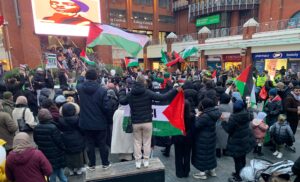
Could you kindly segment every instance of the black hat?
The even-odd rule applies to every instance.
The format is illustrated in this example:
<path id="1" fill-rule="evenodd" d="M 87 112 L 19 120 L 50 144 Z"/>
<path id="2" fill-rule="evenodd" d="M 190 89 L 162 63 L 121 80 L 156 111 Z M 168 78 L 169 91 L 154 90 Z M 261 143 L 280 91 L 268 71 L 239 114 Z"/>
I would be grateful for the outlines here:
<path id="1" fill-rule="evenodd" d="M 97 80 L 97 73 L 95 69 L 91 69 L 87 71 L 85 76 L 87 80 Z"/>

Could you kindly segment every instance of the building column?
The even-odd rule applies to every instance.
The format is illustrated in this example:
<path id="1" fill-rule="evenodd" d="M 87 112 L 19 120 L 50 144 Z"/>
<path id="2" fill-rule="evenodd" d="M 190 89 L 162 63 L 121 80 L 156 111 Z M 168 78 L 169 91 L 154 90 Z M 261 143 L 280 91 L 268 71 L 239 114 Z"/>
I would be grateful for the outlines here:
<path id="1" fill-rule="evenodd" d="M 144 66 L 144 70 L 151 70 L 151 66 L 150 62 L 147 57 L 147 50 L 148 46 L 146 46 L 148 45 L 144 46 L 143 51 L 143 58 Z"/>
<path id="2" fill-rule="evenodd" d="M 132 0 L 127 0 L 126 3 L 126 7 L 127 23 L 127 30 L 132 30 L 133 28 L 133 22 L 132 7 Z"/>
<path id="3" fill-rule="evenodd" d="M 252 39 L 252 35 L 257 32 L 256 31 L 257 26 L 259 26 L 258 22 L 254 19 L 252 18 L 246 22 L 243 27 L 243 40 L 247 40 Z M 240 50 L 243 51 L 242 58 L 242 69 L 245 69 L 248 65 L 253 64 L 252 58 L 252 54 L 251 47 L 248 47 L 244 50 Z"/>
<path id="4" fill-rule="evenodd" d="M 208 37 L 211 32 L 207 27 L 203 27 L 203 28 L 199 30 L 198 35 L 198 44 L 205 44 L 205 41 Z M 199 69 L 205 69 L 207 68 L 206 61 L 205 51 L 203 50 L 201 50 L 201 54 L 198 65 L 199 65 Z"/>
<path id="5" fill-rule="evenodd" d="M 230 35 L 236 35 L 238 33 L 238 29 L 240 21 L 239 11 L 233 11 L 231 14 L 231 26 L 230 26 L 231 28 Z"/>
<path id="6" fill-rule="evenodd" d="M 153 38 L 154 40 L 158 40 L 159 38 L 159 20 L 158 22 L 159 18 L 159 3 L 158 1 L 160 0 L 153 0 L 153 22 L 152 20 L 153 24 Z"/>

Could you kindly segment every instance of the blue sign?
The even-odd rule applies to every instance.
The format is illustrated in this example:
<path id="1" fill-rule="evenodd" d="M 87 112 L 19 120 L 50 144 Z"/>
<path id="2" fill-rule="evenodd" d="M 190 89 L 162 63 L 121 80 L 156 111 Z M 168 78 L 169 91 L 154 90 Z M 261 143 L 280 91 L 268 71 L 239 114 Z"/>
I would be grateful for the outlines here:
<path id="1" fill-rule="evenodd" d="M 293 58 L 295 59 L 300 58 L 300 51 L 293 51 L 289 52 L 274 52 L 260 53 L 256 53 L 252 54 L 253 60 L 271 59 L 286 59 Z"/>
<path id="2" fill-rule="evenodd" d="M 259 74 L 263 74 L 262 73 L 265 69 L 265 64 L 264 60 L 258 60 L 256 61 L 255 62 L 255 66 Z"/>

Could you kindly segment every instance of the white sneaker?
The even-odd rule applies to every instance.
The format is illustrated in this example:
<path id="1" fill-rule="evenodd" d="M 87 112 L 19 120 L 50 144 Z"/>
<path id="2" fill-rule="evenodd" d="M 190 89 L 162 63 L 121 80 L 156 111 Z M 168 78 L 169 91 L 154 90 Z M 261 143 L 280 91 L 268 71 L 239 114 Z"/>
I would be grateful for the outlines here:
<path id="1" fill-rule="evenodd" d="M 73 176 L 74 175 L 74 171 L 70 169 L 69 170 L 69 176 Z"/>
<path id="2" fill-rule="evenodd" d="M 85 171 L 83 170 L 85 169 L 82 168 L 78 169 L 76 173 L 79 175 L 80 175 Z"/>
<path id="3" fill-rule="evenodd" d="M 276 157 L 279 159 L 281 159 L 283 155 L 280 151 Z"/>
<path id="4" fill-rule="evenodd" d="M 141 168 L 141 160 L 137 160 L 136 163 L 136 168 L 139 169 Z"/>
<path id="5" fill-rule="evenodd" d="M 215 169 L 208 171 L 208 175 L 212 176 L 213 177 L 217 177 L 217 175 L 215 171 Z"/>
<path id="6" fill-rule="evenodd" d="M 277 156 L 279 153 L 279 151 L 276 151 L 272 154 L 275 156 Z"/>
<path id="7" fill-rule="evenodd" d="M 143 164 L 145 168 L 149 167 L 149 159 L 144 159 L 143 162 Z"/>
<path id="8" fill-rule="evenodd" d="M 200 179 L 204 180 L 207 179 L 206 173 L 204 172 L 201 172 L 193 174 L 193 177 L 196 179 Z"/>

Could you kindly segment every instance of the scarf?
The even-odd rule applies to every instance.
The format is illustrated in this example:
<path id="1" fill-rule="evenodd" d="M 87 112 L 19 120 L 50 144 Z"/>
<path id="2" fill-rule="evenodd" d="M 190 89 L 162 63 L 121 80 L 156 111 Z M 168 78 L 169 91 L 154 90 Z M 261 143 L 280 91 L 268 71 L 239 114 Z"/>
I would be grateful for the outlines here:
<path id="1" fill-rule="evenodd" d="M 25 132 L 21 132 L 19 133 L 14 137 L 13 144 L 13 151 L 18 153 L 23 151 L 29 148 L 32 148 L 33 146 L 30 136 L 26 133 Z"/>
<path id="2" fill-rule="evenodd" d="M 300 95 L 298 96 L 292 91 L 291 93 L 295 99 L 299 102 L 300 102 Z"/>

